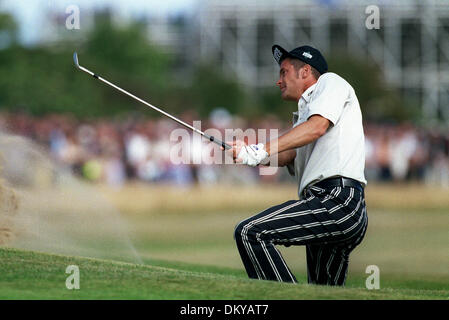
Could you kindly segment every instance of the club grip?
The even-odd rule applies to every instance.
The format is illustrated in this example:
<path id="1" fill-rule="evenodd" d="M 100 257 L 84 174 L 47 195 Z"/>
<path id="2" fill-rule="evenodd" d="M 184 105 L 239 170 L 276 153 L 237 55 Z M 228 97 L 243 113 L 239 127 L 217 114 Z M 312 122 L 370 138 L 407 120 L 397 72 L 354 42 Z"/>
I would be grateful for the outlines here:
<path id="1" fill-rule="evenodd" d="M 202 135 L 210 141 L 213 142 L 222 147 L 226 150 L 232 149 L 231 148 L 231 146 L 220 140 L 215 138 L 214 136 L 210 136 L 206 134 Z"/>

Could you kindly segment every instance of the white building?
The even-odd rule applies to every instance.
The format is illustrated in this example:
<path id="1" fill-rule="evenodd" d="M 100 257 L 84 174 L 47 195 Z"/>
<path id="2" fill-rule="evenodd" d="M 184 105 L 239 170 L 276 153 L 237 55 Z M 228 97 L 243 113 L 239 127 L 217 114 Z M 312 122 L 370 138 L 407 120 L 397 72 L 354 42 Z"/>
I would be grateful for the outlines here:
<path id="1" fill-rule="evenodd" d="M 273 75 L 277 76 L 278 69 L 270 53 L 274 42 L 290 50 L 301 44 L 310 44 L 319 48 L 325 57 L 342 51 L 364 56 L 373 61 L 381 68 L 389 85 L 400 89 L 403 95 L 418 100 L 422 108 L 423 116 L 429 120 L 440 119 L 449 119 L 449 2 L 445 0 L 360 1 L 340 0 L 327 1 L 297 0 L 258 1 L 254 0 L 205 0 L 200 2 L 197 19 L 199 36 L 197 51 L 202 59 L 218 61 L 224 69 L 233 71 L 244 84 L 259 87 L 273 86 Z M 373 20 L 378 12 L 378 29 L 368 29 L 374 26 Z"/>

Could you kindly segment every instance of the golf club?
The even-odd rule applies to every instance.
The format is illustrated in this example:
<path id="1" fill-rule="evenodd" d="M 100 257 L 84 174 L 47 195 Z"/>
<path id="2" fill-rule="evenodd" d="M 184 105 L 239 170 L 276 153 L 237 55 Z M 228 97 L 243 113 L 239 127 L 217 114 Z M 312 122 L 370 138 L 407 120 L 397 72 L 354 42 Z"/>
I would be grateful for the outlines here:
<path id="1" fill-rule="evenodd" d="M 76 67 L 81 70 L 89 74 L 95 78 L 100 80 L 103 82 L 129 96 L 166 116 L 187 128 L 192 130 L 197 133 L 201 135 L 212 142 L 217 144 L 225 149 L 231 149 L 231 146 L 213 137 L 208 135 L 194 127 L 188 124 L 173 116 L 162 110 L 139 98 L 125 90 L 117 86 L 98 75 L 80 65 L 79 64 L 78 56 L 76 52 L 74 52 L 73 57 L 74 62 Z"/>

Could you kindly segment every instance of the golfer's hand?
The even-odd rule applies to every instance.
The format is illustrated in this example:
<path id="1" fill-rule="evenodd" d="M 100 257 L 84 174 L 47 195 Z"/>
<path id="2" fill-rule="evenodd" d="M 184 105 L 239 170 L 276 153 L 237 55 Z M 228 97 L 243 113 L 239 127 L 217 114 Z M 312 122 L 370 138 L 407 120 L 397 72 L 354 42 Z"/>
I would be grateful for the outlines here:
<path id="1" fill-rule="evenodd" d="M 234 162 L 244 164 L 253 167 L 255 167 L 262 163 L 265 163 L 269 161 L 269 156 L 265 148 L 264 144 L 260 143 L 256 145 L 257 144 L 245 145 L 242 141 L 237 141 L 235 145 L 232 146 Z"/>
<path id="2" fill-rule="evenodd" d="M 245 141 L 237 140 L 235 141 L 229 142 L 225 142 L 232 147 L 231 148 L 231 149 L 226 150 L 226 153 L 230 156 L 231 156 L 235 164 L 236 163 L 242 163 L 242 159 L 238 159 L 238 155 L 239 155 L 241 151 L 246 145 L 244 142 Z M 223 149 L 225 148 L 221 147 L 222 150 L 225 150 Z"/>

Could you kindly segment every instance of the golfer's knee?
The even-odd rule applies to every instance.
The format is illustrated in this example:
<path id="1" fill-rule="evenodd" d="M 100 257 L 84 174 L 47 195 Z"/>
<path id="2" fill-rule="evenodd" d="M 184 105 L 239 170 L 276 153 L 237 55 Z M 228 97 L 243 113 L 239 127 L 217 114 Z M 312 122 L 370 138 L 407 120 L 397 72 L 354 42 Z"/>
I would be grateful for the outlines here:
<path id="1" fill-rule="evenodd" d="M 246 220 L 247 221 L 243 221 L 236 225 L 234 232 L 234 239 L 239 242 L 242 242 L 243 240 L 248 241 L 256 240 L 258 228 L 250 223 L 250 222 Z"/>
<path id="2" fill-rule="evenodd" d="M 245 239 L 250 239 L 252 236 L 253 232 L 248 220 L 245 220 L 236 225 L 234 232 L 234 239 L 237 241 L 242 241 L 243 237 L 245 237 Z"/>
<path id="3" fill-rule="evenodd" d="M 234 240 L 236 241 L 241 242 L 242 238 L 242 234 L 243 230 L 245 224 L 242 221 L 235 226 L 234 233 Z"/>

